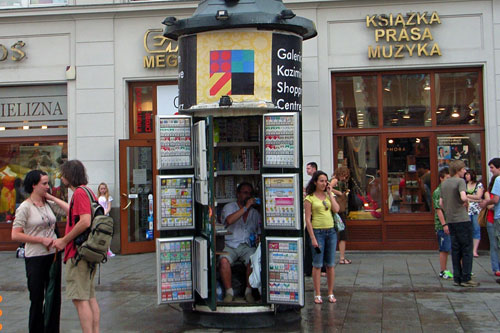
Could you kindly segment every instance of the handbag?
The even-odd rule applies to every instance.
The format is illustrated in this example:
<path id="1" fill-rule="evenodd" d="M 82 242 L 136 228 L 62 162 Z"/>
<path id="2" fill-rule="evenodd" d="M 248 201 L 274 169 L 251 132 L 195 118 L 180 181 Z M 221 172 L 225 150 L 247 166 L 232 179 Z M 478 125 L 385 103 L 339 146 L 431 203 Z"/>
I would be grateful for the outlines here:
<path id="1" fill-rule="evenodd" d="M 345 230 L 345 225 L 340 216 L 338 213 L 334 213 L 334 228 L 338 231 L 336 232 L 341 232 L 341 231 Z"/>
<path id="2" fill-rule="evenodd" d="M 482 208 L 478 216 L 478 223 L 480 227 L 486 227 L 488 222 L 487 221 L 488 208 L 486 207 L 484 208 Z"/>

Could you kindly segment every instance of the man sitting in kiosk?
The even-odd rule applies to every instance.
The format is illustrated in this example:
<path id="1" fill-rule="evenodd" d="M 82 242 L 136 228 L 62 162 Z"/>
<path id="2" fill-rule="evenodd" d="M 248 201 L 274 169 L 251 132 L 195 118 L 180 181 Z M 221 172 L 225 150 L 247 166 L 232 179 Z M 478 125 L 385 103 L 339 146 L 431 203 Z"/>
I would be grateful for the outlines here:
<path id="1" fill-rule="evenodd" d="M 226 291 L 224 299 L 224 302 L 230 302 L 234 300 L 234 294 L 231 281 L 232 275 L 231 266 L 238 261 L 242 261 L 246 266 L 246 281 L 245 300 L 250 303 L 254 302 L 250 285 L 248 279 L 252 271 L 250 263 L 250 256 L 255 252 L 257 240 L 260 234 L 261 217 L 258 211 L 252 207 L 256 202 L 253 196 L 253 188 L 250 183 L 244 182 L 237 186 L 237 201 L 225 205 L 222 212 L 222 221 L 229 232 L 225 237 L 225 243 L 224 254 L 220 256 L 219 266 L 222 282 Z"/>

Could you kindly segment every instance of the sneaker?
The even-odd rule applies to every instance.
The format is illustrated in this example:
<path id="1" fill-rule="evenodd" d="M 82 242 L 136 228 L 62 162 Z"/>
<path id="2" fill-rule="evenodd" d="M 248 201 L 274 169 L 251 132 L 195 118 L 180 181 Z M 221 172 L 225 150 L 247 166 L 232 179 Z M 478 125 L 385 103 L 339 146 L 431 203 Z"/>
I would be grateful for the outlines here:
<path id="1" fill-rule="evenodd" d="M 448 280 L 447 279 L 453 278 L 453 275 L 450 276 L 451 273 L 450 272 L 445 270 L 446 271 L 441 271 L 439 274 L 440 278 Z"/>
<path id="2" fill-rule="evenodd" d="M 223 302 L 228 303 L 232 302 L 234 298 L 234 296 L 230 294 L 226 293 L 225 298 L 224 296 Z"/>
<path id="3" fill-rule="evenodd" d="M 453 285 L 456 286 L 461 286 L 461 283 L 459 282 L 454 282 Z"/>
<path id="4" fill-rule="evenodd" d="M 249 303 L 255 303 L 255 300 L 251 292 L 246 294 L 245 295 L 245 300 Z"/>
<path id="5" fill-rule="evenodd" d="M 476 287 L 480 285 L 480 283 L 472 280 L 469 280 L 469 281 L 461 283 L 461 286 L 464 287 Z"/>
<path id="6" fill-rule="evenodd" d="M 449 270 L 445 270 L 444 272 L 449 278 L 453 279 L 454 276 L 453 275 Z"/>
<path id="7" fill-rule="evenodd" d="M 107 255 L 109 257 L 113 257 L 116 255 L 110 250 L 108 250 Z"/>
<path id="8" fill-rule="evenodd" d="M 496 271 L 494 274 L 495 276 L 500 277 L 500 271 Z"/>

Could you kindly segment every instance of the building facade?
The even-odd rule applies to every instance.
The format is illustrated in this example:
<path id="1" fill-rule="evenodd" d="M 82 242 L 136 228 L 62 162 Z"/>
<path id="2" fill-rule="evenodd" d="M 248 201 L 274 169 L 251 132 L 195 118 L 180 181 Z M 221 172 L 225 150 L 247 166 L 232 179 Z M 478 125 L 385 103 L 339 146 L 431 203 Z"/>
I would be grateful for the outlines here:
<path id="1" fill-rule="evenodd" d="M 309 1 L 289 0 L 283 2 L 297 14 L 315 21 L 319 36 L 303 43 L 303 107 L 302 116 L 304 161 L 314 161 L 330 175 L 338 166 L 347 165 L 351 171 L 347 227 L 351 249 L 432 249 L 436 247 L 429 195 L 438 184 L 437 173 L 453 159 L 463 160 L 485 183 L 489 178 L 486 162 L 498 154 L 497 84 L 500 41 L 500 1 L 375 1 Z M 20 180 L 30 168 L 42 168 L 50 174 L 53 191 L 65 195 L 57 173 L 57 166 L 68 158 L 82 160 L 87 168 L 91 188 L 97 191 L 98 183 L 107 182 L 114 200 L 112 213 L 118 222 L 112 249 L 127 252 L 153 251 L 155 243 L 145 239 L 144 224 L 148 202 L 136 200 L 138 193 L 154 193 L 155 162 L 154 115 L 175 113 L 177 90 L 177 44 L 162 37 L 163 19 L 168 16 L 190 17 L 199 1 L 65 0 L 42 1 L 30 0 L 0 0 L 0 188 L 0 250 L 18 246 L 10 241 L 10 228 L 16 205 L 23 201 Z"/>

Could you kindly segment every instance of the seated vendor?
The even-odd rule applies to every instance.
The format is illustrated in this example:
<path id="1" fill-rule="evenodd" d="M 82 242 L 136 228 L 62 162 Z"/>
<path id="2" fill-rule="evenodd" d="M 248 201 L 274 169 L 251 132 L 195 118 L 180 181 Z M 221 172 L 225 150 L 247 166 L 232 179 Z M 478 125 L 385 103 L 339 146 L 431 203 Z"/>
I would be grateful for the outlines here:
<path id="1" fill-rule="evenodd" d="M 250 257 L 255 251 L 256 242 L 255 240 L 260 234 L 261 217 L 258 211 L 251 206 L 255 204 L 255 199 L 253 196 L 253 188 L 250 183 L 242 182 L 237 188 L 237 201 L 225 205 L 222 212 L 222 221 L 230 233 L 225 236 L 225 243 L 224 254 L 221 255 L 219 263 L 220 273 L 223 285 L 226 291 L 224 302 L 230 302 L 234 300 L 234 293 L 232 288 L 231 277 L 232 277 L 231 266 L 238 261 L 242 261 L 246 266 L 246 281 L 245 300 L 250 303 L 254 302 L 250 285 L 248 279 L 251 273 Z M 251 243 L 251 233 L 255 237 Z"/>

